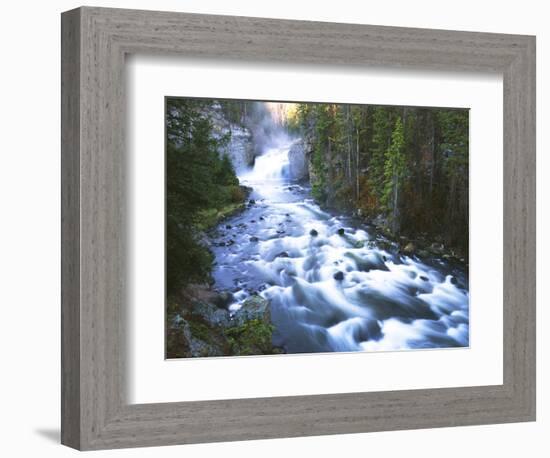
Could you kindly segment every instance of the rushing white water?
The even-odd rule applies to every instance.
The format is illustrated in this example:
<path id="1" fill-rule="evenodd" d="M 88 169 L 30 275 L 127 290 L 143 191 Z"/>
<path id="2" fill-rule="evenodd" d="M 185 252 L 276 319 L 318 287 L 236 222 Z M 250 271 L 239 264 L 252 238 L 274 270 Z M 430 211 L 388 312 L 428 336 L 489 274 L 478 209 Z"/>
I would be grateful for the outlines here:
<path id="1" fill-rule="evenodd" d="M 288 175 L 289 165 L 288 152 L 290 145 L 280 145 L 276 147 L 269 148 L 260 156 L 256 158 L 254 165 L 251 171 L 241 176 L 241 180 L 253 183 L 257 188 L 261 188 L 268 182 L 281 182 L 287 179 Z"/>
<path id="2" fill-rule="evenodd" d="M 239 178 L 253 189 L 250 205 L 243 213 L 220 225 L 214 242 L 216 261 L 214 276 L 217 288 L 234 291 L 234 302 L 229 308 L 235 311 L 250 294 L 257 293 L 270 300 L 272 319 L 275 326 L 274 343 L 289 353 L 343 351 L 366 351 L 469 346 L 469 299 L 467 274 L 459 267 L 450 265 L 440 259 L 421 259 L 401 255 L 380 235 L 346 217 L 330 215 L 319 208 L 310 197 L 308 190 L 288 180 L 288 145 L 283 144 L 268 150 L 256 160 L 254 168 Z"/>

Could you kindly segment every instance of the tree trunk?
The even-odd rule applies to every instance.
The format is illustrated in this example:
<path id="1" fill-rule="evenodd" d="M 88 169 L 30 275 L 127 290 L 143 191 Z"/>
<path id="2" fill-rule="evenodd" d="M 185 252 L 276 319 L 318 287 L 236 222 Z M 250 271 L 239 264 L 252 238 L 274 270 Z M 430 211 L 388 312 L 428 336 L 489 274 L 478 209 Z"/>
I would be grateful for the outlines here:
<path id="1" fill-rule="evenodd" d="M 355 175 L 356 181 L 356 201 L 357 199 L 358 201 L 360 192 L 359 185 L 360 163 L 359 164 L 360 159 L 359 148 L 359 129 L 360 128 L 356 127 L 356 166 Z"/>
<path id="2" fill-rule="evenodd" d="M 429 186 L 430 200 L 432 200 L 433 192 L 434 171 L 435 165 L 435 124 L 432 116 L 430 116 L 431 129 L 430 148 L 431 157 L 430 160 L 430 177 Z"/>
<path id="3" fill-rule="evenodd" d="M 347 141 L 347 177 L 348 183 L 351 184 L 351 112 L 350 105 L 346 105 L 347 127 L 346 125 Z"/>
<path id="4" fill-rule="evenodd" d="M 392 226 L 392 230 L 393 234 L 397 234 L 399 230 L 399 217 L 398 200 L 399 182 L 398 177 L 396 171 L 394 171 L 393 180 L 394 193 L 393 200 L 393 207 Z"/>

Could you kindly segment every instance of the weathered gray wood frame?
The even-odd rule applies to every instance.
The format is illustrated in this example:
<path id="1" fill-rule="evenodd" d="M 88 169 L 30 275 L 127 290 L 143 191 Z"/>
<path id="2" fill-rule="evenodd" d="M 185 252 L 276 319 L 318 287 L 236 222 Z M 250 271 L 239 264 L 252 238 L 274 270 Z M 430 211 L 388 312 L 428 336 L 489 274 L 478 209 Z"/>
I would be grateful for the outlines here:
<path id="1" fill-rule="evenodd" d="M 62 443 L 81 450 L 345 433 L 526 421 L 535 420 L 535 37 L 525 36 L 296 21 L 83 7 L 62 14 Z M 128 405 L 125 395 L 125 234 L 125 55 L 129 53 L 154 53 L 261 61 L 362 66 L 371 65 L 454 71 L 462 70 L 503 73 L 504 82 L 504 385 L 458 388 L 138 405 Z"/>

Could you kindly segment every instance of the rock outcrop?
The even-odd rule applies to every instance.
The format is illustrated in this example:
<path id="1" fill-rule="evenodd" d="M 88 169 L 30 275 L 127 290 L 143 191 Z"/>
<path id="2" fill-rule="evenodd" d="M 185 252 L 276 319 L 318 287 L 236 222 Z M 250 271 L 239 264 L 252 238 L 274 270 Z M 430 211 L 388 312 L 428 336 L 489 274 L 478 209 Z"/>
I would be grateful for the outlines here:
<path id="1" fill-rule="evenodd" d="M 225 117 L 219 104 L 213 104 L 208 113 L 212 122 L 214 138 L 221 139 L 227 136 L 228 140 L 227 145 L 219 150 L 220 155 L 228 155 L 237 173 L 251 166 L 254 161 L 254 145 L 251 132 L 246 127 L 229 122 Z"/>
<path id="2" fill-rule="evenodd" d="M 233 314 L 219 304 L 226 302 L 224 293 L 216 293 L 205 286 L 195 285 L 188 290 L 177 303 L 169 304 L 168 311 L 167 340 L 167 358 L 251 355 L 281 353 L 280 349 L 273 347 L 272 340 L 273 326 L 271 320 L 270 305 L 268 300 L 258 295 L 251 296 L 244 301 L 240 309 Z"/>
<path id="3" fill-rule="evenodd" d="M 293 144 L 289 150 L 288 156 L 289 160 L 289 171 L 291 179 L 298 181 L 302 181 L 307 179 L 309 175 L 309 170 L 308 161 L 306 157 L 306 149 L 304 144 L 300 139 Z"/>

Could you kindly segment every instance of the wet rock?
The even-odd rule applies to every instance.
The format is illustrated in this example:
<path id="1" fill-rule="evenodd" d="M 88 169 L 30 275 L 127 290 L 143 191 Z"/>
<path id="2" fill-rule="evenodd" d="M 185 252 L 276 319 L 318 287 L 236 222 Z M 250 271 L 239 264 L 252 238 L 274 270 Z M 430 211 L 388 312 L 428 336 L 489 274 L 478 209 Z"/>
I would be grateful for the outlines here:
<path id="1" fill-rule="evenodd" d="M 343 228 L 339 228 L 337 232 L 339 234 L 337 235 L 344 236 L 345 234 L 345 230 Z"/>
<path id="2" fill-rule="evenodd" d="M 429 257 L 429 253 L 425 250 L 418 250 L 416 254 L 418 254 L 416 255 L 422 258 L 426 258 Z"/>
<path id="3" fill-rule="evenodd" d="M 259 219 L 260 220 L 262 221 L 266 219 L 262 216 L 260 216 Z"/>
<path id="4" fill-rule="evenodd" d="M 253 199 L 250 199 L 249 202 L 250 205 L 255 205 L 256 203 L 257 202 Z"/>
<path id="5" fill-rule="evenodd" d="M 318 236 L 318 231 L 314 229 L 312 229 L 309 234 L 310 234 L 310 236 L 314 237 Z"/>
<path id="6" fill-rule="evenodd" d="M 300 181 L 306 179 L 308 176 L 308 162 L 306 156 L 304 145 L 302 141 L 296 141 L 290 148 L 288 152 L 289 165 L 289 169 L 290 177 L 294 180 Z"/>
<path id="7" fill-rule="evenodd" d="M 406 272 L 409 277 L 409 278 L 414 279 L 417 277 L 417 273 L 415 271 L 411 270 L 407 270 L 404 272 Z"/>
<path id="8" fill-rule="evenodd" d="M 250 223 L 256 223 L 256 220 L 251 220 Z"/>
<path id="9" fill-rule="evenodd" d="M 457 278 L 453 276 L 451 276 L 450 280 L 451 284 L 456 285 L 458 282 Z"/>
<path id="10" fill-rule="evenodd" d="M 249 240 L 254 243 L 259 242 L 259 238 L 255 236 L 251 236 Z"/>
<path id="11" fill-rule="evenodd" d="M 244 301 L 240 309 L 235 314 L 233 318 L 234 324 L 240 324 L 250 320 L 259 320 L 267 324 L 271 324 L 271 314 L 269 302 L 268 300 L 258 295 L 252 295 Z"/>
<path id="12" fill-rule="evenodd" d="M 428 281 L 429 280 L 426 276 L 420 275 L 419 278 L 424 281 Z"/>
<path id="13" fill-rule="evenodd" d="M 408 242 L 403 249 L 403 253 L 404 253 L 407 255 L 411 255 L 415 252 L 416 248 L 414 244 L 412 242 Z"/>
<path id="14" fill-rule="evenodd" d="M 368 340 L 375 340 L 381 337 L 382 336 L 380 324 L 375 320 L 369 320 L 367 324 L 366 325 L 366 331 L 368 336 Z"/>
<path id="15" fill-rule="evenodd" d="M 220 293 L 219 292 L 218 296 L 213 299 L 213 304 L 220 308 L 225 309 L 233 302 L 233 294 L 228 291 L 224 291 Z"/>
<path id="16" fill-rule="evenodd" d="M 269 302 L 265 299 L 259 296 L 252 296 L 245 301 L 240 309 L 235 314 L 231 327 L 227 328 L 224 332 L 231 350 L 231 355 L 255 355 L 281 353 L 283 349 L 274 347 L 273 342 L 273 326 L 271 322 L 271 315 Z"/>
<path id="17" fill-rule="evenodd" d="M 344 273 L 340 271 L 337 271 L 333 276 L 334 279 L 338 281 L 342 281 L 344 278 Z"/>
<path id="18" fill-rule="evenodd" d="M 276 257 L 287 258 L 289 257 L 289 254 L 285 251 L 282 252 L 276 255 Z"/>
<path id="19" fill-rule="evenodd" d="M 212 333 L 210 328 L 199 321 L 187 321 L 181 326 L 184 345 L 188 349 L 184 357 L 207 357 L 220 356 L 224 355 L 223 347 L 224 343 L 220 335 Z"/>

